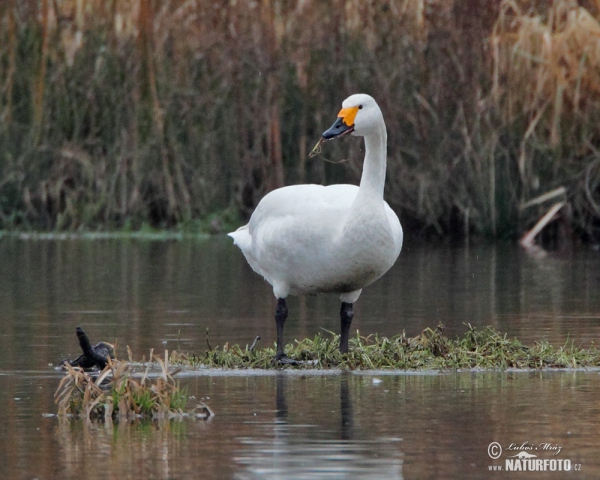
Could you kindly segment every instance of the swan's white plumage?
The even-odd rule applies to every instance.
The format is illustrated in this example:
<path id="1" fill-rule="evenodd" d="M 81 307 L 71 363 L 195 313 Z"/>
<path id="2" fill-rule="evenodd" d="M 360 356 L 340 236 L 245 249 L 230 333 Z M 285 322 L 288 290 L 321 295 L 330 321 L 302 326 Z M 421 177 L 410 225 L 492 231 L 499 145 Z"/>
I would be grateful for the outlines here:
<path id="1" fill-rule="evenodd" d="M 353 185 L 300 185 L 284 187 L 271 192 L 260 201 L 248 224 L 229 234 L 240 249 L 253 269 L 272 285 L 276 297 L 285 298 L 288 294 L 339 293 L 343 302 L 352 303 L 357 300 L 363 288 L 379 278 L 394 264 L 402 248 L 403 233 L 397 216 L 383 199 L 386 157 L 386 134 L 382 114 L 375 102 L 369 95 L 360 94 L 349 97 L 344 103 L 344 107 L 361 107 L 356 116 L 353 135 L 365 136 L 366 152 L 360 188 Z"/>

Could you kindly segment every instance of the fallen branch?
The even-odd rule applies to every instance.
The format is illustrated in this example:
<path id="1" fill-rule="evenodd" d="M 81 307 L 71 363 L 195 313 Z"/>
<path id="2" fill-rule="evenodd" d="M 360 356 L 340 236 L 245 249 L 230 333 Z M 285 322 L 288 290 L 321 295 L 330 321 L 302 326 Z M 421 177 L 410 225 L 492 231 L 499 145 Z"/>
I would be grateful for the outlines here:
<path id="1" fill-rule="evenodd" d="M 540 233 L 543 229 L 554 217 L 558 212 L 567 202 L 563 201 L 557 203 L 552 206 L 540 220 L 536 223 L 534 227 L 521 238 L 520 243 L 522 247 L 528 250 L 539 250 L 539 247 L 536 246 L 534 242 L 535 237 Z"/>
<path id="2" fill-rule="evenodd" d="M 531 206 L 537 205 L 542 203 L 546 201 L 557 197 L 566 195 L 566 188 L 562 186 L 548 192 L 547 192 L 521 205 L 518 209 L 523 210 Z"/>

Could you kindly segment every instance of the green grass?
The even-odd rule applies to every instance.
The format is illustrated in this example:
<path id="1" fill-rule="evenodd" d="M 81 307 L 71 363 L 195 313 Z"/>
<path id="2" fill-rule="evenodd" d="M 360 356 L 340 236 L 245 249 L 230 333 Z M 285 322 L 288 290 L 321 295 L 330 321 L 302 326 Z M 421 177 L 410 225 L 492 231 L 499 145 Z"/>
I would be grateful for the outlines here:
<path id="1" fill-rule="evenodd" d="M 440 325 L 434 329 L 427 328 L 417 337 L 409 338 L 404 334 L 389 338 L 372 335 L 365 337 L 358 334 L 350 340 L 350 353 L 342 356 L 338 350 L 339 336 L 332 333 L 325 335 L 318 334 L 312 339 L 306 339 L 286 345 L 286 354 L 291 358 L 303 363 L 296 367 L 288 366 L 282 367 L 273 362 L 275 348 L 258 348 L 253 350 L 238 345 L 210 348 L 199 354 L 172 353 L 171 361 L 196 368 L 200 367 L 223 368 L 286 368 L 319 369 L 338 368 L 350 370 L 377 370 L 381 369 L 424 370 L 484 369 L 499 370 L 510 368 L 532 369 L 553 368 L 584 368 L 600 366 L 600 351 L 593 347 L 588 349 L 578 347 L 571 341 L 558 348 L 543 340 L 529 346 L 500 333 L 490 326 L 478 329 L 470 325 L 463 336 L 451 339 L 444 335 L 444 327 Z"/>

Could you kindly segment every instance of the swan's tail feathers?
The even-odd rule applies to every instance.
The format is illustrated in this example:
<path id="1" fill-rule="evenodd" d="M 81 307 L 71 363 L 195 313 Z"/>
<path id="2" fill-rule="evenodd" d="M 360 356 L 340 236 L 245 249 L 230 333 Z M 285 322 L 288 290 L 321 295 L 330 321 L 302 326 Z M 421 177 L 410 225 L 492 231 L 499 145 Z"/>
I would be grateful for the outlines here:
<path id="1" fill-rule="evenodd" d="M 249 232 L 249 225 L 245 225 L 239 228 L 235 231 L 227 234 L 234 240 L 234 245 L 237 245 L 243 252 L 251 246 L 252 238 Z"/>
<path id="2" fill-rule="evenodd" d="M 238 246 L 244 255 L 246 259 L 254 271 L 266 278 L 265 274 L 258 264 L 254 255 L 252 240 L 248 225 L 244 225 L 235 231 L 227 234 L 234 239 L 234 245 Z"/>

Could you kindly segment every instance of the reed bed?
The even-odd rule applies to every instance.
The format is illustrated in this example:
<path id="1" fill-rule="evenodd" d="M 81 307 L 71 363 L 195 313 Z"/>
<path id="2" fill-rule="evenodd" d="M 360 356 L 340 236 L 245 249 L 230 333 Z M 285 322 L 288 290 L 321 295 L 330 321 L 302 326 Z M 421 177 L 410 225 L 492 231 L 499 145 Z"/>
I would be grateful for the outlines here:
<path id="1" fill-rule="evenodd" d="M 349 370 L 441 370 L 472 369 L 503 370 L 508 368 L 533 369 L 587 368 L 600 366 L 600 352 L 594 347 L 588 349 L 577 347 L 572 340 L 557 348 L 543 340 L 528 347 L 516 339 L 511 339 L 489 326 L 478 329 L 469 324 L 464 335 L 453 339 L 446 336 L 442 324 L 434 329 L 427 328 L 419 336 L 410 338 L 403 334 L 390 338 L 373 335 L 365 337 L 357 333 L 355 337 L 350 339 L 350 352 L 346 355 L 341 355 L 338 350 L 339 336 L 333 333 L 317 335 L 312 339 L 305 339 L 286 346 L 286 355 L 300 363 L 296 366 L 282 366 L 274 362 L 275 348 L 253 348 L 227 344 L 220 348 L 210 348 L 199 354 L 187 354 L 172 352 L 171 361 L 197 368 L 202 367 L 239 369 L 254 368 L 285 368 L 318 369 L 339 368 Z"/>
<path id="2" fill-rule="evenodd" d="M 172 228 L 188 231 L 220 231 L 247 218 L 263 194 L 285 184 L 304 182 L 358 181 L 361 153 L 357 140 L 327 144 L 323 157 L 349 159 L 341 167 L 307 155 L 348 94 L 361 91 L 373 94 L 383 108 L 389 131 L 389 171 L 386 197 L 409 229 L 461 235 L 473 232 L 494 236 L 513 236 L 528 230 L 551 205 L 544 202 L 522 209 L 531 200 L 564 186 L 565 206 L 558 214 L 587 239 L 600 239 L 600 158 L 599 5 L 594 1 L 446 0 L 301 1 L 263 0 L 257 2 L 189 0 L 7 0 L 0 9 L 0 71 L 0 229 L 49 230 L 53 231 Z"/>

